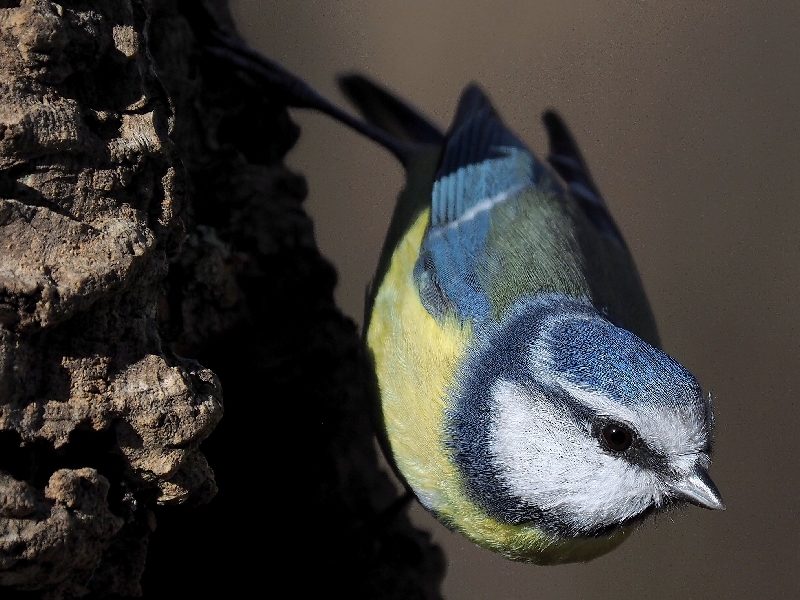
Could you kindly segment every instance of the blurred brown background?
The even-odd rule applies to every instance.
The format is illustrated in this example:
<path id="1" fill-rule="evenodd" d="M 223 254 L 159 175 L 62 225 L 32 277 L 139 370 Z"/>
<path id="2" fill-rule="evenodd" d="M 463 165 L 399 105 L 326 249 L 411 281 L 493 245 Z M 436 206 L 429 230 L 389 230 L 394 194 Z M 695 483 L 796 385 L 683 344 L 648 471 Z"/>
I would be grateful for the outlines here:
<path id="1" fill-rule="evenodd" d="M 445 127 L 461 88 L 472 79 L 482 83 L 508 124 L 543 155 L 545 147 L 538 116 L 545 107 L 555 107 L 567 118 L 635 256 L 660 326 L 665 348 L 687 365 L 716 396 L 717 443 L 712 472 L 729 507 L 724 514 L 692 508 L 650 522 L 615 552 L 585 565 L 541 567 L 508 562 L 450 533 L 416 507 L 416 517 L 446 549 L 450 567 L 443 591 L 447 598 L 752 598 L 800 597 L 800 477 L 796 458 L 799 454 L 800 322 L 796 306 L 800 282 L 800 41 L 800 5 L 797 1 L 720 3 L 635 1 L 399 2 L 268 2 L 240 0 L 231 3 L 240 28 L 252 45 L 304 77 L 325 94 L 343 104 L 333 82 L 336 73 L 356 69 L 390 85 Z M 289 160 L 310 182 L 308 208 L 314 218 L 319 245 L 339 271 L 338 299 L 344 310 L 360 323 L 364 289 L 374 269 L 403 173 L 390 155 L 322 116 L 294 111 L 304 133 Z"/>

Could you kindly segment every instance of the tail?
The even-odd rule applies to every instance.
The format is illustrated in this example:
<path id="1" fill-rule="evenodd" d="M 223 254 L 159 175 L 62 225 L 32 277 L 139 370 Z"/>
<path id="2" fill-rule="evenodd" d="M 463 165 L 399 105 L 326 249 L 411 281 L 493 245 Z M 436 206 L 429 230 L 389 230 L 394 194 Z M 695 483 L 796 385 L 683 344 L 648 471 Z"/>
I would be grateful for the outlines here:
<path id="1" fill-rule="evenodd" d="M 443 133 L 417 110 L 374 82 L 359 74 L 347 74 L 339 77 L 338 81 L 340 88 L 348 99 L 368 122 L 393 137 L 410 145 L 442 145 L 444 138 Z"/>
<path id="2" fill-rule="evenodd" d="M 393 137 L 389 131 L 377 125 L 363 121 L 346 112 L 328 100 L 300 78 L 289 71 L 279 64 L 261 55 L 248 47 L 241 41 L 221 29 L 212 15 L 208 13 L 202 2 L 187 2 L 187 13 L 194 32 L 208 53 L 247 73 L 288 106 L 316 110 L 331 117 L 384 147 L 396 157 L 403 165 L 407 165 L 413 149 L 405 140 Z"/>

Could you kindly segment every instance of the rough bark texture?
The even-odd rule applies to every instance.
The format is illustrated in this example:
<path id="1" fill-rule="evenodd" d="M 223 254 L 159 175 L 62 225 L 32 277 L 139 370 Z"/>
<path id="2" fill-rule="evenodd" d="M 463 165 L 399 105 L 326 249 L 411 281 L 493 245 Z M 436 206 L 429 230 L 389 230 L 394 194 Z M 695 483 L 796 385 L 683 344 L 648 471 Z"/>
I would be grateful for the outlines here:
<path id="1" fill-rule="evenodd" d="M 299 135 L 285 109 L 252 81 L 201 52 L 196 2 L 130 0 L 0 1 L 0 586 L 55 598 L 181 594 L 249 593 L 287 575 L 266 576 L 265 553 L 272 550 L 314 577 L 292 583 L 299 591 L 315 589 L 374 597 L 434 597 L 443 568 L 438 550 L 401 515 L 388 510 L 396 493 L 378 467 L 369 415 L 371 380 L 355 327 L 336 310 L 331 297 L 336 275 L 316 251 L 311 223 L 301 209 L 305 180 L 284 168 L 283 157 Z M 225 387 L 227 413 L 218 430 L 199 450 L 222 416 L 221 380 Z M 213 13 L 230 28 L 224 3 L 211 3 Z M 143 580 L 148 541 L 158 522 Z M 214 466 L 221 493 L 208 505 L 218 488 L 206 455 Z"/>

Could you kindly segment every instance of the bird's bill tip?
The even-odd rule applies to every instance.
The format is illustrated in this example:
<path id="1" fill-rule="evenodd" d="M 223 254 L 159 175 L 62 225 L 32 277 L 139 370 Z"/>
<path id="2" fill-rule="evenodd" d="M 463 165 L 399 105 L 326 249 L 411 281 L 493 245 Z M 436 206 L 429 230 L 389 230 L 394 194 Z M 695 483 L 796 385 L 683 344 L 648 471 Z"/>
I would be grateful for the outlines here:
<path id="1" fill-rule="evenodd" d="M 675 497 L 689 502 L 701 507 L 713 510 L 725 510 L 726 507 L 719 491 L 706 470 L 698 467 L 694 471 L 675 480 L 671 485 L 671 489 Z"/>

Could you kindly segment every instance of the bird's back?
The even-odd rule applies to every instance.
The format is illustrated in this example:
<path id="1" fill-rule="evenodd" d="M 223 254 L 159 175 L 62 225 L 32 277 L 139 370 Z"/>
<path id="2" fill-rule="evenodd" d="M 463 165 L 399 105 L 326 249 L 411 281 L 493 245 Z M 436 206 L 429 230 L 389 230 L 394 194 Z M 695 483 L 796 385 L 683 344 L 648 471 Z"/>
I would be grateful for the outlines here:
<path id="1" fill-rule="evenodd" d="M 462 97 L 452 127 L 439 143 L 430 136 L 411 153 L 406 165 L 408 180 L 398 200 L 367 305 L 367 324 L 372 316 L 372 300 L 384 281 L 391 256 L 425 209 L 429 214 L 413 269 L 414 282 L 427 310 L 438 320 L 447 315 L 475 323 L 498 318 L 520 299 L 549 291 L 587 300 L 614 323 L 633 331 L 652 344 L 658 344 L 655 324 L 633 261 L 571 135 L 558 117 L 549 112 L 545 118 L 551 142 L 549 164 L 540 160 L 504 125 L 486 96 L 475 86 L 469 86 Z"/>

